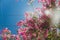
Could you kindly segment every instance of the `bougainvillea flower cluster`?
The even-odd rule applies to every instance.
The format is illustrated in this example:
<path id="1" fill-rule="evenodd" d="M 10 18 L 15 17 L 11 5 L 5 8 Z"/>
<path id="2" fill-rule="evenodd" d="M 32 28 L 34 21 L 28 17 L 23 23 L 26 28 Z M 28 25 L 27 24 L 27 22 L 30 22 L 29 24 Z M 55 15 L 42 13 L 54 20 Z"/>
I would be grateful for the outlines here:
<path id="1" fill-rule="evenodd" d="M 38 0 L 38 3 L 42 3 L 44 7 L 49 8 L 53 7 L 54 5 L 54 7 L 57 6 L 57 7 L 60 6 L 60 0 Z"/>
<path id="2" fill-rule="evenodd" d="M 17 30 L 17 35 L 14 34 L 11 34 L 11 31 L 10 30 L 8 30 L 8 28 L 6 28 L 2 30 L 1 37 L 2 37 L 2 40 L 60 40 L 60 34 L 59 33 L 60 32 L 60 23 L 59 23 L 60 21 L 58 21 L 58 20 L 60 20 L 60 16 L 56 16 L 56 13 L 57 13 L 57 15 L 59 15 L 59 13 L 58 12 L 60 12 L 60 9 L 59 8 L 60 8 L 60 0 L 37 0 L 38 3 L 42 3 L 43 7 L 41 8 L 38 7 L 38 8 L 35 8 L 35 11 L 32 12 L 25 12 L 25 19 L 24 20 L 21 20 L 17 23 L 17 26 L 20 28 Z M 30 0 L 28 2 L 29 5 L 32 4 L 35 0 Z M 59 25 L 57 25 L 57 27 L 56 26 L 54 23 L 57 23 L 58 22 Z M 52 23 L 52 19 L 54 19 L 54 21 L 53 21 L 54 23 Z M 57 28 L 59 30 L 59 32 L 57 32 Z M 54 18 L 57 18 L 57 19 Z M 55 13 L 55 12 L 57 12 Z M 56 10 L 55 9 L 56 9 Z M 55 14 L 54 13 L 55 13 Z M 57 19 L 58 19 L 58 20 Z M 56 21 L 57 20 L 57 21 Z M 54 24 L 54 25 L 53 24 Z"/>
<path id="3" fill-rule="evenodd" d="M 49 13 L 48 11 L 45 13 L 45 11 L 46 9 L 52 9 L 55 8 L 55 7 L 60 6 L 59 4 L 60 4 L 59 0 L 57 1 L 57 0 L 38 0 L 38 3 L 42 3 L 43 4 L 43 7 L 46 7 L 41 9 L 41 8 L 36 8 L 36 10 L 37 10 L 36 12 L 27 12 L 25 13 L 25 20 L 20 21 L 17 25 L 21 27 L 21 26 L 24 27 L 23 30 L 20 29 L 18 32 L 19 34 L 21 34 L 24 40 L 47 40 L 47 38 L 49 38 L 48 36 L 53 34 L 49 34 L 50 31 L 51 31 L 51 29 L 55 30 L 56 33 L 56 30 L 52 27 L 52 25 L 51 25 L 51 15 L 50 14 L 47 15 L 46 13 Z M 56 39 L 52 39 L 53 37 L 51 35 L 50 40 L 56 40 Z M 57 34 L 54 34 L 57 35 Z M 38 12 L 40 12 L 38 13 Z M 32 0 L 31 0 L 32 1 Z M 58 4 L 58 5 L 57 5 Z M 37 11 L 38 11 L 38 12 Z M 27 29 L 26 28 L 27 28 Z M 26 30 L 25 30 L 26 29 Z M 22 33 L 22 34 L 21 34 Z M 52 37 L 52 38 L 51 37 Z"/>
<path id="4" fill-rule="evenodd" d="M 20 36 L 17 34 L 18 35 L 12 34 L 11 35 L 11 31 L 7 28 L 6 28 L 2 30 L 0 35 L 0 39 L 3 40 L 20 40 Z"/>
<path id="5" fill-rule="evenodd" d="M 24 40 L 33 40 L 34 39 L 34 40 L 38 40 L 38 37 L 39 39 L 42 40 L 43 38 L 46 38 L 48 36 L 48 31 L 50 26 L 51 26 L 49 25 L 50 19 L 48 16 L 46 16 L 45 14 L 41 16 L 38 17 L 34 15 L 29 20 L 27 18 L 25 20 L 20 21 L 17 25 L 21 27 L 21 26 L 24 26 L 25 28 L 23 28 L 22 29 L 20 28 L 20 30 L 18 30 L 19 35 L 20 34 L 23 35 L 23 38 Z M 30 13 L 26 14 L 27 17 L 28 17 L 28 15 Z M 40 39 L 39 37 L 41 37 Z M 38 35 L 41 35 L 41 36 Z M 41 38 L 42 38 L 42 39 Z"/>

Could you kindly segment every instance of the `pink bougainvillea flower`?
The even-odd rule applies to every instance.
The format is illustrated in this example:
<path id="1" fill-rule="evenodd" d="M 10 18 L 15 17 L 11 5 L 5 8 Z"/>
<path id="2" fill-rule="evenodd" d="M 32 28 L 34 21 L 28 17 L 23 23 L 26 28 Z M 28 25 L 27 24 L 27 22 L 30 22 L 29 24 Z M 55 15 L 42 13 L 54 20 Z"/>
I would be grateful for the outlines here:
<path id="1" fill-rule="evenodd" d="M 2 30 L 4 31 L 2 32 L 8 32 L 9 31 L 8 28 L 6 28 Z"/>
<path id="2" fill-rule="evenodd" d="M 46 2 L 46 0 L 38 0 L 38 3 L 42 2 Z"/>
<path id="3" fill-rule="evenodd" d="M 44 3 L 47 1 L 45 0 L 40 0 Z"/>
<path id="4" fill-rule="evenodd" d="M 16 26 L 22 26 L 24 24 L 24 20 L 22 20 L 16 24 L 18 25 Z"/>
<path id="5" fill-rule="evenodd" d="M 26 20 L 30 20 L 32 17 L 32 15 L 29 15 L 33 13 L 25 12 L 25 18 Z"/>
<path id="6" fill-rule="evenodd" d="M 16 39 L 16 35 L 14 34 L 12 35 L 11 36 L 11 40 L 16 40 L 15 37 Z"/>
<path id="7" fill-rule="evenodd" d="M 40 1 L 42 0 L 38 0 L 38 3 L 42 2 Z"/>
<path id="8" fill-rule="evenodd" d="M 26 27 L 27 28 L 22 28 L 18 29 L 18 34 L 24 35 L 27 31 L 29 29 Z"/>
<path id="9" fill-rule="evenodd" d="M 37 40 L 41 40 L 42 39 L 38 36 Z"/>
<path id="10" fill-rule="evenodd" d="M 47 38 L 48 34 L 48 30 L 49 29 L 45 30 L 44 35 L 45 38 Z"/>
<path id="11" fill-rule="evenodd" d="M 41 19 L 47 19 L 48 18 L 45 14 L 41 16 Z"/>
<path id="12" fill-rule="evenodd" d="M 27 40 L 27 36 L 26 35 L 22 35 L 23 39 L 23 40 Z"/>
<path id="13" fill-rule="evenodd" d="M 58 3 L 59 7 L 60 5 L 60 0 Z"/>
<path id="14" fill-rule="evenodd" d="M 17 35 L 13 34 L 12 37 L 15 37 Z"/>
<path id="15" fill-rule="evenodd" d="M 46 0 L 47 4 L 50 5 L 51 1 L 52 0 Z"/>
<path id="16" fill-rule="evenodd" d="M 36 33 L 33 33 L 33 36 L 36 37 Z"/>
<path id="17" fill-rule="evenodd" d="M 36 8 L 37 11 L 41 11 L 41 9 L 40 8 Z"/>
<path id="18" fill-rule="evenodd" d="M 7 35 L 5 33 L 3 36 L 2 34 L 3 40 L 7 40 Z"/>
<path id="19" fill-rule="evenodd" d="M 34 21 L 35 20 L 31 19 L 27 21 L 27 27 L 34 27 Z"/>
<path id="20" fill-rule="evenodd" d="M 29 13 L 27 12 L 25 12 L 25 17 L 28 17 L 29 15 Z"/>
<path id="21" fill-rule="evenodd" d="M 16 35 L 16 40 L 20 40 L 20 39 L 19 35 Z"/>
<path id="22" fill-rule="evenodd" d="M 25 31 L 22 31 L 25 29 L 20 29 L 22 28 L 18 29 L 18 34 L 21 35 L 25 34 Z"/>
<path id="23" fill-rule="evenodd" d="M 46 9 L 46 5 L 44 3 L 42 7 L 44 9 Z"/>

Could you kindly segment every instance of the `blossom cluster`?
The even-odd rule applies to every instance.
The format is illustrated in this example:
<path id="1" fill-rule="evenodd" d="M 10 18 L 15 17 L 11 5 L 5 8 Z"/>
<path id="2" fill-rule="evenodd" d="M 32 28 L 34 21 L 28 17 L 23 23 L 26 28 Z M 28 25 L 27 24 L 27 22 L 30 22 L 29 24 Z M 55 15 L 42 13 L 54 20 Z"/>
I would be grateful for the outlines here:
<path id="1" fill-rule="evenodd" d="M 18 34 L 22 35 L 24 40 L 34 40 L 32 39 L 37 40 L 45 40 L 43 39 L 47 38 L 48 34 L 48 31 L 50 27 L 50 18 L 47 16 L 42 12 L 43 13 L 40 17 L 40 15 L 35 13 L 34 11 L 34 13 L 30 13 L 26 12 L 25 15 L 26 19 L 25 17 L 25 20 L 21 20 L 20 23 L 19 21 L 17 25 L 21 28 L 18 30 Z M 31 15 L 32 14 L 34 15 Z M 38 16 L 38 17 L 37 18 L 37 16 Z M 25 28 L 22 28 L 23 27 Z"/>
<path id="2" fill-rule="evenodd" d="M 2 30 L 0 34 L 0 40 L 20 40 L 20 35 L 16 34 L 18 35 L 12 34 L 11 35 L 11 31 L 7 28 L 6 28 Z"/>
<path id="3" fill-rule="evenodd" d="M 60 0 L 38 0 L 38 3 L 42 3 L 43 7 L 47 8 L 51 8 L 56 6 L 56 7 L 60 6 Z"/>
<path id="4" fill-rule="evenodd" d="M 44 8 L 35 8 L 35 11 L 34 12 L 27 12 L 25 13 L 25 19 L 24 20 L 20 20 L 17 24 L 17 25 L 19 28 L 17 32 L 18 33 L 17 35 L 13 35 L 11 34 L 11 31 L 6 28 L 2 31 L 1 36 L 2 37 L 2 40 L 60 40 L 60 35 L 56 35 L 58 34 L 55 25 L 52 26 L 51 24 L 51 15 L 47 13 L 51 12 L 49 11 L 51 7 L 51 9 L 60 6 L 60 1 L 59 0 L 38 0 L 38 3 L 42 3 Z M 32 4 L 32 2 L 34 2 L 34 0 L 29 0 L 29 3 L 28 3 L 29 5 Z M 60 24 L 59 27 L 60 27 Z M 48 9 L 48 10 L 47 9 Z M 49 11 L 49 12 L 48 11 Z M 52 12 L 51 13 L 52 13 Z M 47 15 L 48 14 L 48 15 Z"/>
<path id="5" fill-rule="evenodd" d="M 54 26 L 51 25 L 51 17 L 50 17 L 51 15 L 48 15 L 45 13 L 46 9 L 51 9 L 60 6 L 60 1 L 59 0 L 58 1 L 57 0 L 38 0 L 38 3 L 42 3 L 44 8 L 41 9 L 40 8 L 36 8 L 36 10 L 38 10 L 38 11 L 34 11 L 34 12 L 27 12 L 25 13 L 25 20 L 22 20 L 20 22 L 17 23 L 18 26 L 21 28 L 18 30 L 18 34 L 22 35 L 22 36 L 24 40 L 46 40 L 48 37 L 50 35 L 52 38 L 50 38 L 50 40 L 56 40 L 57 39 L 57 31 Z M 34 1 L 30 0 L 29 4 L 31 2 L 32 3 Z M 53 37 L 51 35 L 53 34 L 54 36 Z M 52 34 L 49 33 L 52 32 Z M 55 38 L 54 36 L 56 36 Z M 56 38 L 56 39 L 53 39 Z M 23 28 L 23 27 L 25 27 Z M 54 27 L 54 28 L 53 28 Z M 54 33 L 54 34 L 53 33 Z M 53 38 L 54 37 L 54 38 Z M 59 40 L 59 39 L 58 40 Z"/>

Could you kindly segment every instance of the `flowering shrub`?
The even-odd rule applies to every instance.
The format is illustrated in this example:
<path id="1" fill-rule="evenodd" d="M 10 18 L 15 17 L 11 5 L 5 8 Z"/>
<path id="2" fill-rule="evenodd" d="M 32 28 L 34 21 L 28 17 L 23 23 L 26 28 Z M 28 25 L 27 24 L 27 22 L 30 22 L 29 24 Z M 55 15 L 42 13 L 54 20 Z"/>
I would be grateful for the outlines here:
<path id="1" fill-rule="evenodd" d="M 60 8 L 60 0 L 38 0 L 38 3 L 42 3 L 43 6 L 43 8 L 35 8 L 36 10 L 34 12 L 27 12 L 25 13 L 25 19 L 24 20 L 20 20 L 20 22 L 17 23 L 17 26 L 21 27 L 18 29 L 18 34 L 17 35 L 12 35 L 9 29 L 9 30 L 7 28 L 2 31 L 2 38 L 3 40 L 60 40 L 60 34 L 59 33 L 60 31 L 59 32 L 57 32 L 57 29 L 59 29 L 60 30 L 60 24 L 59 23 L 60 23 L 59 19 L 60 20 L 59 11 L 60 11 L 59 7 Z M 30 0 L 28 1 L 29 3 L 28 4 L 31 5 L 34 2 L 34 0 Z M 57 13 L 57 15 L 55 15 Z M 55 13 L 56 10 L 56 13 Z M 57 19 L 54 18 L 57 18 Z M 57 23 L 55 24 L 55 23 Z M 58 16 L 57 15 L 58 15 Z M 57 20 L 58 19 L 58 20 Z M 57 20 L 57 21 L 56 21 Z M 22 38 L 21 38 L 22 37 Z"/>
<path id="2" fill-rule="evenodd" d="M 16 35 L 13 34 L 12 36 L 10 29 L 9 31 L 8 28 L 4 28 L 6 29 L 3 29 L 0 35 L 1 39 L 4 40 L 20 40 L 20 36 L 18 34 Z"/>
<path id="3" fill-rule="evenodd" d="M 21 27 L 21 26 L 24 26 L 24 27 L 22 31 L 20 30 L 18 32 L 19 32 L 19 34 L 21 34 L 24 40 L 59 40 L 59 38 L 57 38 L 58 36 L 57 36 L 57 30 L 56 28 L 55 25 L 52 24 L 51 26 L 51 22 L 52 22 L 52 17 L 51 16 L 53 15 L 53 12 L 52 12 L 49 14 L 49 12 L 48 11 L 49 11 L 49 9 L 53 10 L 55 8 L 57 7 L 60 6 L 60 1 L 59 0 L 57 1 L 57 0 L 38 0 L 38 3 L 42 3 L 43 4 L 43 8 L 41 9 L 41 8 L 36 8 L 37 11 L 34 12 L 27 12 L 25 13 L 25 20 L 20 21 L 17 25 Z M 30 0 L 30 2 L 29 3 L 32 4 L 33 1 L 32 0 Z M 46 11 L 48 9 L 48 11 Z M 39 14 L 38 12 L 40 12 Z M 39 11 L 37 12 L 37 11 Z M 47 14 L 48 13 L 48 15 Z M 26 28 L 28 28 L 26 29 Z M 46 11 L 46 12 L 45 12 Z M 22 33 L 22 34 L 21 34 Z M 54 33 L 54 34 L 53 34 Z M 56 36 L 56 37 L 55 36 Z"/>
<path id="4" fill-rule="evenodd" d="M 34 40 L 32 39 L 38 40 L 38 37 L 40 39 L 39 37 L 44 38 L 42 37 L 46 38 L 48 35 L 48 31 L 50 27 L 49 22 L 50 22 L 50 18 L 48 16 L 44 15 L 42 15 L 42 16 L 38 18 L 34 16 L 30 19 L 28 21 L 27 17 L 26 20 L 22 20 L 25 22 L 20 21 L 18 24 L 18 26 L 21 26 L 19 27 L 23 26 L 26 27 L 21 29 L 21 27 L 19 31 L 18 29 L 19 34 L 23 35 L 23 39 L 26 40 L 24 39 L 29 40 Z M 25 36 L 25 37 L 24 38 L 24 36 Z M 41 39 L 41 40 L 42 40 L 43 39 Z"/>

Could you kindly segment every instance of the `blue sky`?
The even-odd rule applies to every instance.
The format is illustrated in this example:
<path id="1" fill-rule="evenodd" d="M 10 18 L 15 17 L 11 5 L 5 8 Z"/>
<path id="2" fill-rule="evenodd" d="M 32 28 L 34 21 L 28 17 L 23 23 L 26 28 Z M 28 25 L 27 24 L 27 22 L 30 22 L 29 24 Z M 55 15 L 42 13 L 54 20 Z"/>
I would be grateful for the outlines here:
<path id="1" fill-rule="evenodd" d="M 18 0 L 18 2 L 15 0 L 0 0 L 0 10 L 1 8 L 0 13 L 0 30 L 1 30 L 7 27 L 8 29 L 12 31 L 12 34 L 16 34 L 18 28 L 16 24 L 18 22 L 23 19 L 24 19 L 24 15 L 25 11 L 33 11 L 33 10 L 32 6 L 28 6 L 27 4 L 27 0 Z M 36 7 L 40 7 L 37 3 L 37 2 L 33 5 Z"/>

